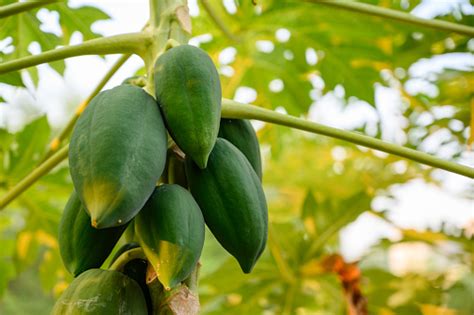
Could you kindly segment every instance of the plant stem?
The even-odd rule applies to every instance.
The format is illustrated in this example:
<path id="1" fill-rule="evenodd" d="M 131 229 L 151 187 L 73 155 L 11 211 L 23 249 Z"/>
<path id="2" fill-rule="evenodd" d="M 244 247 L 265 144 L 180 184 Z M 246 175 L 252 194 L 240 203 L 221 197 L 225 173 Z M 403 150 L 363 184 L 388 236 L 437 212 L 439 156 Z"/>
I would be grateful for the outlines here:
<path id="1" fill-rule="evenodd" d="M 207 0 L 201 0 L 201 2 L 204 8 L 212 20 L 216 25 L 222 32 L 223 34 L 231 40 L 235 42 L 239 42 L 239 38 L 232 33 L 214 10 Z"/>
<path id="2" fill-rule="evenodd" d="M 281 248 L 276 238 L 276 235 L 271 224 L 269 224 L 268 229 L 268 247 L 274 259 L 278 269 L 284 281 L 290 284 L 294 283 L 296 279 L 294 273 L 291 268 L 283 257 Z"/>
<path id="3" fill-rule="evenodd" d="M 149 0 L 150 14 L 150 31 L 152 38 L 152 44 L 146 52 L 143 58 L 145 62 L 145 66 L 147 73 L 147 84 L 145 89 L 150 95 L 154 96 L 154 65 L 157 58 L 165 51 L 170 39 L 173 44 L 181 43 L 186 43 L 190 34 L 190 18 L 187 9 L 186 0 Z M 188 27 L 188 30 L 183 29 L 182 26 Z"/>
<path id="4" fill-rule="evenodd" d="M 293 306 L 296 293 L 298 288 L 298 283 L 296 282 L 292 282 L 294 283 L 288 284 L 288 285 L 284 300 L 283 308 L 282 313 L 284 315 L 289 315 L 293 314 Z"/>
<path id="5" fill-rule="evenodd" d="M 134 248 L 127 251 L 126 251 L 119 256 L 109 268 L 109 270 L 113 270 L 118 271 L 122 270 L 127 263 L 132 260 L 137 259 L 141 259 L 146 260 L 146 257 L 142 249 L 143 248 L 137 247 L 139 248 Z"/>
<path id="6" fill-rule="evenodd" d="M 41 1 L 36 1 L 18 2 L 6 5 L 0 7 L 0 19 L 5 18 L 9 16 L 18 14 L 23 12 L 28 11 L 41 6 L 56 2 L 58 2 L 61 0 L 43 0 Z"/>
<path id="7" fill-rule="evenodd" d="M 66 139 L 72 130 L 77 120 L 81 114 L 91 101 L 102 89 L 110 79 L 131 56 L 130 54 L 126 54 L 121 56 L 109 70 L 85 100 L 79 104 L 74 114 L 60 134 L 51 141 L 48 152 L 46 153 L 43 161 L 50 157 L 53 153 L 59 149 L 61 144 L 64 139 Z"/>
<path id="8" fill-rule="evenodd" d="M 308 2 L 330 6 L 346 10 L 390 19 L 406 23 L 433 29 L 450 32 L 453 32 L 471 37 L 474 36 L 474 28 L 469 26 L 445 21 L 440 20 L 426 19 L 417 17 L 411 14 L 396 10 L 354 1 L 340 0 L 303 0 Z"/>
<path id="9" fill-rule="evenodd" d="M 18 70 L 45 63 L 77 56 L 86 55 L 109 54 L 116 54 L 121 53 L 130 54 L 135 53 L 141 55 L 143 54 L 149 44 L 151 39 L 148 33 L 140 32 L 136 33 L 125 34 L 89 40 L 77 45 L 63 47 L 52 50 L 36 55 L 26 57 L 6 62 L 0 64 L 0 74 Z"/>
<path id="10" fill-rule="evenodd" d="M 360 134 L 323 125 L 258 107 L 254 105 L 243 104 L 227 99 L 223 99 L 222 108 L 222 118 L 255 119 L 323 135 L 342 140 L 402 157 L 427 165 L 438 168 L 470 178 L 474 178 L 474 168 L 437 158 L 431 155 Z M 4 196 L 0 200 L 0 211 L 15 198 L 28 188 L 41 177 L 46 174 L 57 164 L 67 157 L 68 146 L 65 146 L 40 165 L 31 173 L 16 185 Z"/>
<path id="11" fill-rule="evenodd" d="M 45 175 L 68 156 L 68 150 L 69 146 L 65 146 L 60 150 L 43 163 L 36 168 L 18 183 L 11 189 L 2 197 L 0 199 L 0 211 L 4 209 L 7 205 L 32 185 L 43 176 Z"/>
<path id="12" fill-rule="evenodd" d="M 467 177 L 474 178 L 474 168 L 441 159 L 426 153 L 404 147 L 354 132 L 342 130 L 301 119 L 288 115 L 282 114 L 255 106 L 240 103 L 227 99 L 223 99 L 222 108 L 222 117 L 227 118 L 237 118 L 254 119 L 286 126 L 347 141 L 356 144 L 402 157 L 427 165 L 438 168 Z"/>

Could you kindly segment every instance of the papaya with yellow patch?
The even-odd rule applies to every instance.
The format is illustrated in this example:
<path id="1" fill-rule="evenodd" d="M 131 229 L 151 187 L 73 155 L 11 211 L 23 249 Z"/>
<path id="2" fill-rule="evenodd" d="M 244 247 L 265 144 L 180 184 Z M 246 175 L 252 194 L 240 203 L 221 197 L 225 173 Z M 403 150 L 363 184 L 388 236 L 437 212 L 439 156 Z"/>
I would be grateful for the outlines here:
<path id="1" fill-rule="evenodd" d="M 64 264 L 67 270 L 72 274 L 76 276 L 89 269 L 98 268 L 103 264 L 120 238 L 127 226 L 127 225 L 103 229 L 96 229 L 91 226 L 89 217 L 76 193 L 73 191 L 69 199 L 63 212 L 59 226 L 59 233 L 58 238 L 60 253 Z"/>
<path id="2" fill-rule="evenodd" d="M 165 184 L 157 187 L 151 197 L 135 219 L 135 231 L 140 244 L 147 258 L 154 269 L 159 280 L 167 290 L 175 287 L 188 277 L 196 266 L 202 251 L 204 241 L 205 223 L 198 205 L 189 192 L 178 184 Z"/>
<path id="3" fill-rule="evenodd" d="M 156 184 L 163 171 L 165 165 L 167 145 L 167 138 L 166 131 L 160 111 L 154 98 L 138 87 L 126 84 L 99 93 L 90 103 L 78 120 L 72 134 L 69 150 L 69 161 L 71 177 L 76 191 L 91 219 L 92 225 L 97 228 L 107 228 L 125 224 L 131 220 L 143 206 L 153 191 Z"/>

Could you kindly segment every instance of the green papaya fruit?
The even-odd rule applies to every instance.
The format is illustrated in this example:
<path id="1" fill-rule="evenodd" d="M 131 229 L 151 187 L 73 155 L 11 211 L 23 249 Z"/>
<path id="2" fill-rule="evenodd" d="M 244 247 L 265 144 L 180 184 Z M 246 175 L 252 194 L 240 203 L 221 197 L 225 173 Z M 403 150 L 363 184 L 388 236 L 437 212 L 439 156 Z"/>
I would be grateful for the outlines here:
<path id="1" fill-rule="evenodd" d="M 206 168 L 208 157 L 213 147 L 217 137 L 221 110 L 221 87 L 218 73 L 210 57 L 202 50 L 196 47 L 188 45 L 180 45 L 165 52 L 157 60 L 155 66 L 155 94 L 159 105 L 162 111 L 169 133 L 180 148 L 195 161 L 200 168 Z"/>
<path id="2" fill-rule="evenodd" d="M 257 136 L 250 122 L 244 119 L 221 119 L 219 132 L 218 136 L 227 140 L 237 147 L 247 158 L 260 179 L 262 179 L 262 165 L 260 152 L 260 148 Z"/>
<path id="3" fill-rule="evenodd" d="M 90 219 L 76 193 L 73 191 L 66 205 L 60 221 L 58 238 L 60 253 L 64 264 L 69 272 L 75 276 L 77 276 L 88 269 L 100 267 L 109 255 L 123 233 L 127 225 L 103 229 L 95 229 L 90 224 Z"/>
<path id="4" fill-rule="evenodd" d="M 201 209 L 206 223 L 215 237 L 226 250 L 237 259 L 243 271 L 249 274 L 264 249 L 267 237 L 268 219 L 266 200 L 260 180 L 246 157 L 235 146 L 225 139 L 218 138 L 210 157 L 207 168 L 203 170 L 186 157 L 186 171 L 190 190 Z"/>
<path id="5" fill-rule="evenodd" d="M 153 191 L 157 181 L 163 172 L 166 157 L 167 143 L 167 135 L 160 112 L 153 97 L 138 87 L 126 84 L 100 93 L 94 98 L 79 118 L 72 134 L 69 151 L 69 161 L 71 177 L 76 191 L 91 219 L 93 227 L 104 228 L 122 225 L 130 221 L 143 206 Z"/>
<path id="6" fill-rule="evenodd" d="M 90 269 L 73 280 L 73 281 L 56 302 L 52 312 L 53 315 L 74 315 L 83 314 L 98 315 L 111 314 L 124 315 L 128 314 L 141 315 L 148 315 L 146 302 L 142 292 L 138 284 L 133 280 L 122 273 L 117 271 L 104 270 L 98 269 Z"/>
<path id="7" fill-rule="evenodd" d="M 166 289 L 173 288 L 190 275 L 197 263 L 203 247 L 205 230 L 203 217 L 199 207 L 189 192 L 181 186 L 174 184 L 165 184 L 158 187 L 135 219 L 135 231 L 140 244 L 153 267 L 160 281 Z"/>

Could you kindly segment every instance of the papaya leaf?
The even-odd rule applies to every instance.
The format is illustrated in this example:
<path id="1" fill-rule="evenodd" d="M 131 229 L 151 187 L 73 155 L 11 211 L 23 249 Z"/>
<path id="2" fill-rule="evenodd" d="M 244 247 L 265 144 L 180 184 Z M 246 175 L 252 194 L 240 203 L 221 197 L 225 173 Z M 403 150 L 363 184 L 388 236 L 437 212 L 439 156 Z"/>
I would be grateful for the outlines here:
<path id="1" fill-rule="evenodd" d="M 38 163 L 42 157 L 42 155 L 45 151 L 50 135 L 50 128 L 46 117 L 44 116 L 33 121 L 24 127 L 24 129 L 15 135 L 15 140 L 10 149 L 9 169 L 7 171 L 7 176 L 11 179 L 16 181 L 20 179 L 31 170 L 32 163 Z"/>
<path id="2" fill-rule="evenodd" d="M 80 32 L 83 36 L 83 40 L 86 40 L 98 37 L 99 34 L 91 30 L 91 26 L 95 21 L 108 19 L 109 17 L 106 13 L 97 8 L 89 6 L 85 6 L 74 8 L 70 7 L 65 3 L 48 4 L 45 8 L 36 9 L 7 17 L 0 20 L 0 41 L 5 40 L 9 40 L 10 42 L 7 47 L 0 48 L 0 62 L 3 62 L 27 56 L 31 54 L 30 48 L 33 43 L 37 44 L 42 52 L 56 48 L 59 45 L 68 45 L 71 37 L 74 32 Z M 39 10 L 47 10 L 46 12 L 53 12 L 59 14 L 59 24 L 61 31 L 59 35 L 51 31 L 44 31 L 42 22 L 38 17 Z M 11 74 L 0 76 L 0 82 L 18 86 L 22 86 L 21 78 L 17 72 Z M 64 74 L 65 66 L 65 62 L 61 60 L 50 63 L 50 66 L 60 74 Z M 35 86 L 39 80 L 36 68 L 29 68 L 28 72 Z"/>
<path id="3" fill-rule="evenodd" d="M 24 87 L 24 85 L 21 76 L 19 72 L 13 72 L 9 73 L 0 75 L 0 83 L 4 83 L 10 85 L 20 87 Z M 5 100 L 3 98 L 0 102 L 5 102 Z"/>
<path id="4" fill-rule="evenodd" d="M 422 29 L 393 21 L 332 8 L 317 4 L 264 0 L 253 6 L 240 1 L 235 3 L 235 12 L 228 10 L 221 2 L 213 3 L 214 11 L 238 41 L 232 41 L 213 25 L 204 8 L 200 7 L 200 15 L 194 19 L 193 24 L 197 35 L 210 34 L 212 39 L 201 44 L 217 62 L 221 53 L 227 48 L 232 47 L 237 51 L 234 60 L 222 65 L 224 97 L 233 97 L 236 87 L 247 86 L 257 90 L 256 104 L 269 108 L 274 108 L 284 105 L 289 113 L 297 114 L 306 112 L 312 102 L 309 95 L 312 90 L 330 91 L 340 84 L 344 87 L 346 97 L 354 96 L 371 104 L 375 104 L 374 97 L 374 83 L 386 84 L 379 73 L 383 70 L 394 71 L 398 68 L 407 69 L 411 64 L 419 59 L 436 53 L 434 48 L 448 38 L 449 34 L 428 29 Z M 374 0 L 365 2 L 405 11 L 413 9 L 421 1 L 393 1 L 389 4 L 385 1 Z M 310 78 L 311 73 L 319 75 L 324 82 L 323 86 L 311 87 Z M 462 37 L 456 40 L 456 48 L 466 49 L 468 39 Z M 280 80 L 278 85 L 284 87 L 275 92 L 268 87 L 273 80 Z M 462 22 L 470 24 L 465 17 Z"/>

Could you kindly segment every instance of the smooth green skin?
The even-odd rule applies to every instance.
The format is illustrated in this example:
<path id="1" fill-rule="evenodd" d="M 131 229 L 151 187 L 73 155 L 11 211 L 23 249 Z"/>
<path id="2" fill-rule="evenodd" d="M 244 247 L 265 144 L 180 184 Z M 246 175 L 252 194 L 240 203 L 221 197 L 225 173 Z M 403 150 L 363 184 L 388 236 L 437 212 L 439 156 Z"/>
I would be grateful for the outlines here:
<path id="1" fill-rule="evenodd" d="M 205 225 L 203 217 L 198 205 L 189 192 L 181 186 L 174 184 L 165 184 L 158 187 L 135 219 L 135 230 L 140 244 L 153 267 L 160 281 L 166 289 L 175 287 L 188 277 L 195 267 L 200 257 L 204 242 Z"/>
<path id="2" fill-rule="evenodd" d="M 78 120 L 72 135 L 69 151 L 69 162 L 71 175 L 75 189 L 91 218 L 92 225 L 97 228 L 106 228 L 122 225 L 130 221 L 143 206 L 153 191 L 156 183 L 161 175 L 165 165 L 167 145 L 167 139 L 166 130 L 159 110 L 153 97 L 141 89 L 131 85 L 122 85 L 99 93 L 92 101 Z"/>
<path id="3" fill-rule="evenodd" d="M 268 212 L 264 193 L 260 180 L 247 159 L 235 146 L 225 139 L 218 138 L 209 159 L 207 169 L 201 170 L 191 159 L 186 159 L 186 170 L 190 191 L 201 208 L 207 225 L 216 238 L 225 249 L 237 259 L 243 271 L 249 274 L 265 247 L 268 229 Z"/>
<path id="4" fill-rule="evenodd" d="M 262 179 L 262 168 L 260 148 L 257 136 L 250 122 L 244 119 L 221 119 L 219 132 L 218 136 L 227 140 L 237 147 L 247 158 L 260 179 Z"/>
<path id="5" fill-rule="evenodd" d="M 85 314 L 96 315 L 147 315 L 147 306 L 140 286 L 133 280 L 120 272 L 107 270 L 95 269 L 90 269 L 82 274 L 73 281 L 56 302 L 51 315 L 81 315 Z"/>
<path id="6" fill-rule="evenodd" d="M 202 50 L 196 47 L 188 45 L 180 45 L 169 50 L 158 58 L 155 65 L 155 94 L 159 105 L 163 113 L 168 130 L 177 145 L 198 164 L 200 168 L 206 168 L 208 157 L 215 143 L 218 134 L 221 109 L 221 87 L 218 73 L 210 57 Z"/>
<path id="7" fill-rule="evenodd" d="M 83 272 L 89 269 L 100 267 L 109 255 L 123 233 L 127 225 L 104 229 L 95 229 L 90 224 L 90 218 L 83 207 L 81 202 L 74 190 L 66 205 L 60 221 L 58 238 L 60 253 L 64 264 L 69 272 L 76 277 Z"/>

